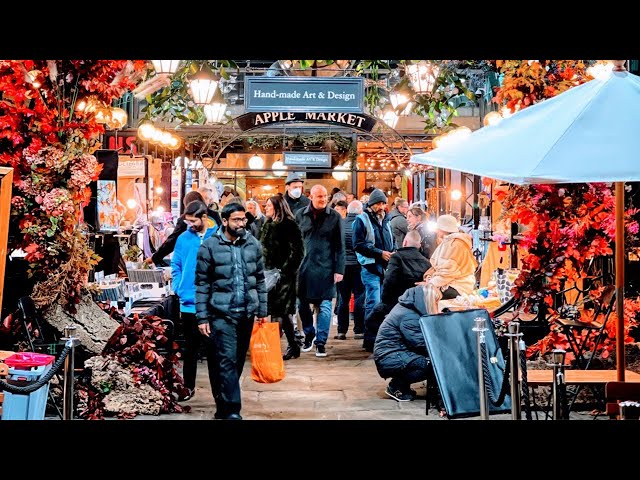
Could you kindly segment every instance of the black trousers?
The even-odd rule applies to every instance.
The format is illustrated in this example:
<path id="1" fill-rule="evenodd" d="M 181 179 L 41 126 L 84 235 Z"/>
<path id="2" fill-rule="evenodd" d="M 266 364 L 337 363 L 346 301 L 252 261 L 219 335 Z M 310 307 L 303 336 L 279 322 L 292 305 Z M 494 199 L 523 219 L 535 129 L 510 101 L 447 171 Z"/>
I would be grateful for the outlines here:
<path id="1" fill-rule="evenodd" d="M 216 403 L 216 418 L 225 418 L 231 414 L 235 413 L 239 414 L 241 409 L 241 402 L 240 379 L 244 366 L 252 332 L 253 320 L 246 318 L 235 320 L 227 318 L 216 318 L 210 321 L 211 332 L 207 344 L 207 361 L 209 377 L 213 396 Z"/>
<path id="2" fill-rule="evenodd" d="M 185 342 L 183 352 L 183 376 L 185 388 L 194 389 L 196 384 L 197 364 L 200 345 L 203 337 L 198 328 L 195 313 L 180 312 L 183 332 Z"/>
<path id="3" fill-rule="evenodd" d="M 413 360 L 405 366 L 402 370 L 398 371 L 393 375 L 390 383 L 394 389 L 398 389 L 405 393 L 409 393 L 410 384 L 426 380 L 430 378 L 433 368 L 429 359 L 425 357 L 421 357 Z"/>
<path id="4" fill-rule="evenodd" d="M 351 294 L 354 293 L 354 323 L 353 332 L 359 334 L 364 332 L 364 307 L 365 293 L 360 274 L 361 266 L 359 265 L 347 265 L 345 268 L 345 273 L 342 281 L 337 284 L 338 292 L 338 299 L 336 305 L 338 320 L 338 333 L 347 333 L 349 325 L 349 306 Z"/>

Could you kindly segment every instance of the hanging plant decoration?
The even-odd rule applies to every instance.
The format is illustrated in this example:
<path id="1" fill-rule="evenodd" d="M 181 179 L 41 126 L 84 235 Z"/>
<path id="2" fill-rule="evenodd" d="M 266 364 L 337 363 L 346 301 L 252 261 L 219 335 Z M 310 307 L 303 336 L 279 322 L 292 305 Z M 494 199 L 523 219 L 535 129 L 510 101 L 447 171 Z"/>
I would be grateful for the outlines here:
<path id="1" fill-rule="evenodd" d="M 74 313 L 89 271 L 100 260 L 89 247 L 86 236 L 80 226 L 82 207 L 88 204 L 90 197 L 89 183 L 97 179 L 101 169 L 92 153 L 100 147 L 99 135 L 104 132 L 104 125 L 98 122 L 97 114 L 105 109 L 116 99 L 135 86 L 145 68 L 145 61 L 109 60 L 86 61 L 82 60 L 32 60 L 16 61 L 0 61 L 0 164 L 14 167 L 14 181 L 11 205 L 10 232 L 10 248 L 24 250 L 29 267 L 29 274 L 35 283 L 32 296 L 38 307 L 47 308 L 59 301 L 68 312 Z"/>

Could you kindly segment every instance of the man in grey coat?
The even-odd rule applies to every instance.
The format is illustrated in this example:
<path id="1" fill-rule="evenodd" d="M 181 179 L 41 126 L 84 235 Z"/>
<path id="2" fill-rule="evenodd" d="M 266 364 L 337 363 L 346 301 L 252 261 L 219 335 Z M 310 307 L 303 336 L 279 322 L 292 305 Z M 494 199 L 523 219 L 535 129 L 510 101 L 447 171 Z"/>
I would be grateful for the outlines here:
<path id="1" fill-rule="evenodd" d="M 403 244 L 404 238 L 408 230 L 408 224 L 406 219 L 406 215 L 409 209 L 408 201 L 400 197 L 397 197 L 394 203 L 394 209 L 389 212 L 389 221 L 394 238 L 396 250 L 397 249 L 401 248 Z"/>
<path id="2" fill-rule="evenodd" d="M 301 230 L 305 248 L 305 252 L 298 276 L 298 308 L 305 336 L 302 352 L 309 352 L 316 345 L 316 357 L 326 357 L 325 345 L 327 341 L 331 322 L 332 298 L 336 296 L 336 283 L 341 282 L 345 271 L 345 249 L 342 220 L 340 214 L 328 206 L 327 189 L 321 185 L 316 185 L 311 188 L 310 205 L 296 212 L 296 220 Z M 314 326 L 310 304 L 318 305 L 317 330 Z"/>
<path id="3" fill-rule="evenodd" d="M 245 210 L 241 204 L 233 202 L 224 206 L 221 213 L 223 227 L 202 243 L 198 251 L 196 267 L 196 316 L 200 333 L 207 337 L 207 360 L 210 382 L 216 405 L 215 419 L 240 419 L 241 401 L 240 379 L 249 345 L 255 315 L 261 321 L 266 321 L 267 311 L 267 292 L 265 284 L 262 248 L 260 244 L 245 228 L 246 221 Z"/>

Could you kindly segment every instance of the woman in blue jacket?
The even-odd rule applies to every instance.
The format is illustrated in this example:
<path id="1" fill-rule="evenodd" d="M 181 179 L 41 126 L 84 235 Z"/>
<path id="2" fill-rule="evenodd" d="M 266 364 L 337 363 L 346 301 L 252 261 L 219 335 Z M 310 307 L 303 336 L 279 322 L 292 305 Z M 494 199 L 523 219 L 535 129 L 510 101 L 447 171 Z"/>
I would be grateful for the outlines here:
<path id="1" fill-rule="evenodd" d="M 197 367 L 197 358 L 201 335 L 197 326 L 195 302 L 195 276 L 197 255 L 200 245 L 216 231 L 218 227 L 207 215 L 207 207 L 203 202 L 195 200 L 187 205 L 184 215 L 184 220 L 188 228 L 177 239 L 171 263 L 173 291 L 178 295 L 180 303 L 180 315 L 182 320 L 185 343 L 183 354 L 183 372 L 184 384 L 190 393 L 181 400 L 188 400 L 194 395 Z"/>

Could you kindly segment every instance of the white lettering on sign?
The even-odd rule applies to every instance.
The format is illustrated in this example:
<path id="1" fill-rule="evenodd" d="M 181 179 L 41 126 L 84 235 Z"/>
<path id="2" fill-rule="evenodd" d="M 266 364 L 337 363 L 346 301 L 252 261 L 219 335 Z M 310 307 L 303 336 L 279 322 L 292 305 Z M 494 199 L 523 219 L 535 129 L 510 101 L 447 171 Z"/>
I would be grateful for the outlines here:
<path id="1" fill-rule="evenodd" d="M 301 94 L 295 90 L 292 92 L 283 92 L 279 93 L 275 90 L 268 92 L 264 92 L 261 90 L 255 90 L 253 97 L 256 98 L 274 98 L 293 99 L 297 99 L 301 98 Z M 305 95 L 308 93 L 305 90 Z M 305 96 L 305 98 L 309 98 Z"/>
<path id="2" fill-rule="evenodd" d="M 330 121 L 338 123 L 342 123 L 347 125 L 361 127 L 363 122 L 364 122 L 366 118 L 359 115 L 352 114 L 338 113 L 327 113 L 321 112 L 317 113 L 313 112 L 309 112 L 305 114 L 305 120 L 315 120 Z"/>
<path id="3" fill-rule="evenodd" d="M 280 122 L 290 121 L 295 120 L 295 112 L 266 112 L 261 114 L 256 114 L 255 125 L 259 125 L 267 123 Z"/>
<path id="4" fill-rule="evenodd" d="M 132 160 L 120 160 L 118 163 L 118 170 L 117 175 L 121 177 L 145 177 L 145 159 L 134 159 Z"/>
<path id="5" fill-rule="evenodd" d="M 337 93 L 333 91 L 328 91 L 327 94 L 327 98 L 330 99 L 338 99 L 342 100 L 346 102 L 353 100 L 356 98 L 354 94 L 345 92 Z"/>

